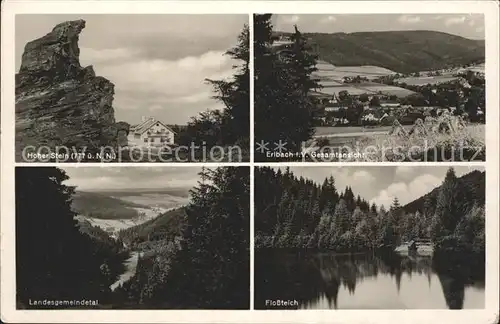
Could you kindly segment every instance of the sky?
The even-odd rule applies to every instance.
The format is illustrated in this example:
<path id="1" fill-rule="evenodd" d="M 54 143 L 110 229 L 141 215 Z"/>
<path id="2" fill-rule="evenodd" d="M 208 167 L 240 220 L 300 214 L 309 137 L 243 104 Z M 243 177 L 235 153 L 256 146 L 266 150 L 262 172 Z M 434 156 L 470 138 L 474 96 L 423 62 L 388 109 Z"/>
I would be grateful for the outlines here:
<path id="1" fill-rule="evenodd" d="M 88 191 L 111 190 L 118 190 L 129 189 L 133 190 L 142 189 L 156 189 L 185 188 L 190 189 L 195 186 L 200 178 L 198 175 L 202 168 L 192 166 L 182 167 L 113 167 L 105 166 L 103 167 L 61 167 L 71 179 L 64 181 L 64 185 L 76 186 L 77 190 Z"/>
<path id="2" fill-rule="evenodd" d="M 334 177 L 336 185 L 338 191 L 344 191 L 346 186 L 350 186 L 356 196 L 359 195 L 370 202 L 379 205 L 383 205 L 388 208 L 396 196 L 401 204 L 406 204 L 426 194 L 436 187 L 441 185 L 443 181 L 448 168 L 447 166 L 378 166 L 360 167 L 356 166 L 342 167 L 330 166 L 332 167 L 290 167 L 290 170 L 297 176 L 302 176 L 310 179 L 321 185 L 325 178 L 331 175 Z M 485 171 L 482 167 L 454 166 L 456 176 L 461 176 L 475 170 Z"/>
<path id="3" fill-rule="evenodd" d="M 305 14 L 301 15 L 273 15 L 273 25 L 275 30 L 289 32 L 293 31 L 295 23 L 301 32 L 315 32 L 330 33 L 343 32 L 347 33 L 369 31 L 423 30 L 430 30 L 444 32 L 472 39 L 484 39 L 484 16 L 481 14 L 413 14 L 409 15 L 395 14 L 331 14 L 327 15 L 311 14 Z"/>
<path id="4" fill-rule="evenodd" d="M 168 124 L 186 124 L 192 116 L 208 109 L 223 108 L 222 104 L 211 98 L 214 94 L 211 86 L 204 82 L 205 78 L 215 79 L 228 78 L 233 74 L 232 65 L 240 64 L 223 53 L 237 44 L 237 37 L 248 22 L 248 15 L 112 15 L 108 14 L 80 15 L 16 15 L 16 36 L 16 72 L 19 68 L 25 44 L 50 32 L 56 24 L 69 20 L 84 19 L 87 25 L 81 33 L 79 41 L 80 53 L 80 62 L 82 66 L 93 65 L 97 76 L 103 76 L 115 84 L 114 108 L 116 121 L 125 121 L 131 124 L 139 124 L 142 116 L 154 117 Z"/>

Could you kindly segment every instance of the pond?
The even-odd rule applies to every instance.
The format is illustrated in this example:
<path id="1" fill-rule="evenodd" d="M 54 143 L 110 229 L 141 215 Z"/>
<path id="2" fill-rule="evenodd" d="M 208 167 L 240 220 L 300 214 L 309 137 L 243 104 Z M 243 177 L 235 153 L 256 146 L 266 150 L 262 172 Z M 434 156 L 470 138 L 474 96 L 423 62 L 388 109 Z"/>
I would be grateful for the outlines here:
<path id="1" fill-rule="evenodd" d="M 480 262 L 462 257 L 408 255 L 404 256 L 393 253 L 382 255 L 374 255 L 374 253 L 341 255 L 328 253 L 306 253 L 286 252 L 278 250 L 257 250 L 255 256 L 255 309 L 262 309 L 476 309 L 485 308 L 485 288 L 484 281 L 485 273 L 484 260 Z"/>

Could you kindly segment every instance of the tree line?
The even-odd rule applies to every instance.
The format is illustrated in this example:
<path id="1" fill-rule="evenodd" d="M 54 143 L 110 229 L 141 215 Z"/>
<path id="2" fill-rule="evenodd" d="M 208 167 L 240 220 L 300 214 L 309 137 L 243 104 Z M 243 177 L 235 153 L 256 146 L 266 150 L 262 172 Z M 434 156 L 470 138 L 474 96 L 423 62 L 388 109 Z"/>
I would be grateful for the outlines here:
<path id="1" fill-rule="evenodd" d="M 389 208 L 369 203 L 354 193 L 348 185 L 343 191 L 337 189 L 334 177 L 326 178 L 321 186 L 310 180 L 295 176 L 287 167 L 285 171 L 263 167 L 255 170 L 255 227 L 256 231 L 255 244 L 256 248 L 276 248 L 325 250 L 339 252 L 355 252 L 385 249 L 392 250 L 403 242 L 418 238 L 427 238 L 432 240 L 438 250 L 457 250 L 484 253 L 484 193 L 478 194 L 463 178 L 457 178 L 452 167 L 448 172 L 441 187 L 436 191 L 435 203 L 430 196 L 416 210 L 408 211 L 401 205 L 396 197 Z M 484 178 L 484 173 L 479 173 L 479 178 Z"/>
<path id="2" fill-rule="evenodd" d="M 484 116 L 478 115 L 478 107 L 485 113 L 485 77 L 471 71 L 467 71 L 456 75 L 461 79 L 438 84 L 409 85 L 403 82 L 397 82 L 399 76 L 395 75 L 381 77 L 375 81 L 391 85 L 398 86 L 416 92 L 415 94 L 399 99 L 402 105 L 423 106 L 452 107 L 458 108 L 454 112 L 455 115 L 461 115 L 466 113 L 471 121 L 484 121 Z M 466 81 L 468 85 L 462 84 L 461 80 Z"/>

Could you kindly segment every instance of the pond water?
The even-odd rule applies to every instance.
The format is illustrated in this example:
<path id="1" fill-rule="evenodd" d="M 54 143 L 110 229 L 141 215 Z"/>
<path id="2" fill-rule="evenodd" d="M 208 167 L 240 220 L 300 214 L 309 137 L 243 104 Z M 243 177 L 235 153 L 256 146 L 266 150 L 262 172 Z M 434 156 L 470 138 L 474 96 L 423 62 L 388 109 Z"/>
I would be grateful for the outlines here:
<path id="1" fill-rule="evenodd" d="M 372 253 L 344 255 L 319 253 L 313 254 L 257 250 L 255 257 L 255 309 L 420 309 L 483 309 L 485 304 L 484 280 L 485 272 L 484 261 L 458 259 L 445 256 L 405 256 L 390 254 L 376 256 Z M 288 306 L 280 306 L 275 303 L 279 300 L 289 302 Z"/>

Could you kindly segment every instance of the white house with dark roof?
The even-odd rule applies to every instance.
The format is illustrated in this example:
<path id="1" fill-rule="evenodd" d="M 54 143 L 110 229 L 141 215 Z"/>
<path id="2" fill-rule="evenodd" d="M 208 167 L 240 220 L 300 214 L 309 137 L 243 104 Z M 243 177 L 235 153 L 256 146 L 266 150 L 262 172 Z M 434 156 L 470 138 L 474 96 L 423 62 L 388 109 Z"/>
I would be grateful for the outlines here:
<path id="1" fill-rule="evenodd" d="M 169 145 L 173 145 L 174 143 L 176 133 L 169 127 L 162 122 L 152 117 L 147 118 L 143 116 L 141 124 L 136 125 L 132 125 L 130 128 L 128 138 L 128 142 L 130 146 L 148 146 L 159 147 Z"/>

